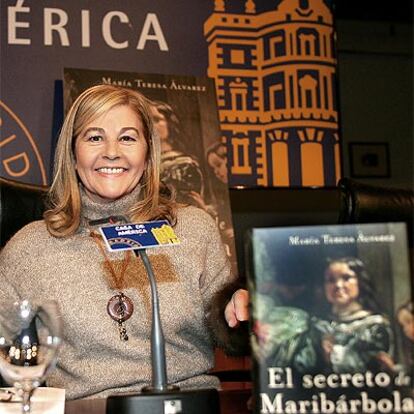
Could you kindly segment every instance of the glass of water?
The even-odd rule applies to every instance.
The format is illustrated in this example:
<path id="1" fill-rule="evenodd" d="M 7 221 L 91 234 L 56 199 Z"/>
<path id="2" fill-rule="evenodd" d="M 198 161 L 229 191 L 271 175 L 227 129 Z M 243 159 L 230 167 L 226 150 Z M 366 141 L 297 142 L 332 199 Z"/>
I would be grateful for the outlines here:
<path id="1" fill-rule="evenodd" d="M 55 366 L 59 347 L 62 340 L 62 320 L 57 302 L 49 301 L 42 303 L 37 303 L 25 300 L 7 305 L 2 304 L 0 311 L 0 374 L 5 381 L 14 387 L 17 394 L 22 400 L 22 413 L 30 413 L 30 399 L 34 390 L 45 381 L 48 374 Z"/>

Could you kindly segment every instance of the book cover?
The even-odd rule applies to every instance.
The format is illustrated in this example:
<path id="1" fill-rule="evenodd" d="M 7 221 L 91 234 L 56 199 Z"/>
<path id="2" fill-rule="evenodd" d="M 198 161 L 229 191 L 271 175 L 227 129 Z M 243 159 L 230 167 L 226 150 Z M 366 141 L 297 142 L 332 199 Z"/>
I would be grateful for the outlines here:
<path id="1" fill-rule="evenodd" d="M 346 413 L 414 413 L 413 373 L 414 337 L 414 316 L 412 290 L 405 225 L 401 223 L 389 223 L 252 229 L 248 244 L 248 286 L 251 297 L 251 334 L 255 413 L 297 414 Z"/>
<path id="2" fill-rule="evenodd" d="M 213 79 L 205 77 L 186 76 L 117 71 L 113 70 L 97 70 L 66 68 L 64 72 L 64 105 L 66 112 L 81 92 L 95 84 L 112 84 L 138 90 L 150 100 L 154 123 L 161 142 L 161 180 L 175 190 L 179 202 L 196 206 L 203 209 L 213 217 L 217 224 L 234 272 L 237 273 L 237 266 L 233 226 L 231 214 L 228 187 L 227 160 L 226 149 L 220 128 L 216 103 L 215 87 Z"/>

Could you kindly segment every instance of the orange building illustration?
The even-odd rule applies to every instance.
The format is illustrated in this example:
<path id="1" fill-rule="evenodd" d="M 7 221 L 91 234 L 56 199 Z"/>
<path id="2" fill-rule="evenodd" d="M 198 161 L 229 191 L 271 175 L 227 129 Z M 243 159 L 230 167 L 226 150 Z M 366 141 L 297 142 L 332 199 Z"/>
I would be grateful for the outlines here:
<path id="1" fill-rule="evenodd" d="M 204 34 L 208 43 L 209 59 L 208 76 L 215 79 L 219 113 L 223 137 L 228 153 L 229 181 L 231 186 L 334 186 L 340 176 L 340 153 L 338 127 L 338 111 L 336 99 L 336 71 L 335 38 L 332 13 L 323 0 L 275 0 L 273 9 L 257 14 L 254 0 L 243 1 L 242 13 L 230 11 L 231 1 L 215 0 L 213 12 L 205 22 Z"/>

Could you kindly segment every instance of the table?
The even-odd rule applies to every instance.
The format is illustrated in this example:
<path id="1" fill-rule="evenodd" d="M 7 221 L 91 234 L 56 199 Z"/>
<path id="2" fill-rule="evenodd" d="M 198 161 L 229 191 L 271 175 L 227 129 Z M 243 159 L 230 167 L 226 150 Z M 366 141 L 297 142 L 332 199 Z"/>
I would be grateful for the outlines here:
<path id="1" fill-rule="evenodd" d="M 251 395 L 251 390 L 247 389 L 241 390 L 224 390 L 219 392 L 220 400 L 221 414 L 251 414 L 247 407 L 247 403 Z M 87 400 L 79 400 L 67 401 L 65 404 L 65 414 L 106 414 L 106 399 L 89 399 Z"/>

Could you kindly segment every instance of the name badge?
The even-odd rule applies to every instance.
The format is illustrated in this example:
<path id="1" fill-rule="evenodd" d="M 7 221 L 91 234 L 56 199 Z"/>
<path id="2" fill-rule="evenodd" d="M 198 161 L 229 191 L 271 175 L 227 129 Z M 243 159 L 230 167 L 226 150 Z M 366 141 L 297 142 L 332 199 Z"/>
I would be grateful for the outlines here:
<path id="1" fill-rule="evenodd" d="M 153 221 L 136 224 L 135 223 L 114 225 L 101 227 L 100 231 L 107 247 L 110 251 L 131 250 L 158 247 L 171 246 L 179 244 L 180 242 L 173 229 L 167 220 L 156 220 L 158 221 Z"/>

